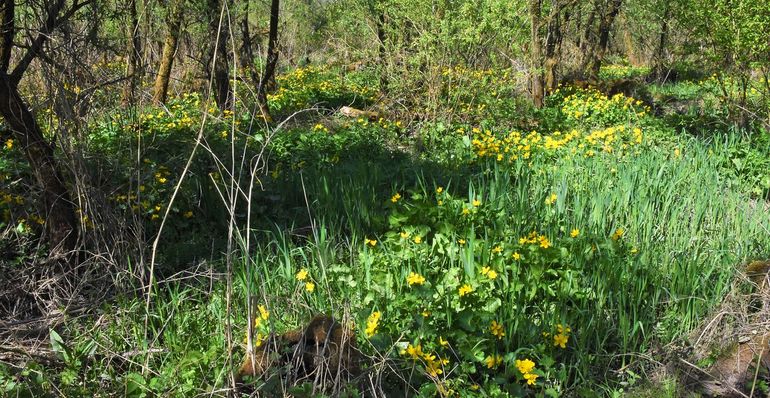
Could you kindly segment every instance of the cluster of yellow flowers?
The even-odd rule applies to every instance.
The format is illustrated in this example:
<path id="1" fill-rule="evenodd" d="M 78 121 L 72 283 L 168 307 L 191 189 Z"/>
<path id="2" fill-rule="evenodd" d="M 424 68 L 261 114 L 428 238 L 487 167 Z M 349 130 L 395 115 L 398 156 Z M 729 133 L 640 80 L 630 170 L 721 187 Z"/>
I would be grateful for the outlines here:
<path id="1" fill-rule="evenodd" d="M 622 155 L 631 149 L 643 144 L 643 135 L 640 128 L 627 128 L 624 124 L 595 130 L 588 133 L 582 133 L 576 129 L 566 133 L 555 131 L 552 135 L 544 136 L 537 132 L 533 131 L 525 135 L 517 131 L 512 131 L 500 139 L 490 131 L 476 134 L 471 142 L 475 154 L 480 158 L 490 158 L 511 163 L 518 160 L 529 160 L 536 154 L 554 155 L 562 153 L 565 158 L 580 155 L 587 157 L 595 156 L 597 151 Z"/>
<path id="2" fill-rule="evenodd" d="M 649 109 L 641 108 L 638 112 L 636 108 L 643 106 L 642 102 L 631 97 L 627 97 L 621 93 L 615 94 L 611 98 L 597 90 L 582 90 L 577 93 L 571 94 L 564 98 L 562 106 L 562 110 L 567 117 L 577 120 L 590 117 L 593 115 L 602 114 L 612 110 L 629 110 L 635 112 L 636 116 L 641 117 L 645 116 Z"/>
<path id="3" fill-rule="evenodd" d="M 553 336 L 554 346 L 558 346 L 565 350 L 569 338 L 569 334 L 571 331 L 571 329 L 560 324 L 557 324 L 557 334 Z"/>
<path id="4" fill-rule="evenodd" d="M 541 248 L 546 249 L 552 246 L 550 240 L 544 235 L 539 235 L 536 231 L 532 231 L 529 235 L 519 238 L 519 244 L 523 245 L 528 244 L 538 244 Z M 514 253 L 515 257 L 518 253 Z"/>
<path id="5" fill-rule="evenodd" d="M 309 275 L 308 270 L 304 268 L 297 272 L 298 273 L 294 276 L 298 281 L 303 282 L 305 290 L 309 293 L 313 292 L 315 288 L 315 283 L 312 281 L 307 279 Z"/>
<path id="6" fill-rule="evenodd" d="M 367 325 L 365 331 L 366 337 L 370 337 L 377 333 L 376 332 L 379 325 L 379 322 L 381 318 L 381 312 L 377 311 L 373 311 L 370 315 L 367 320 Z"/>
<path id="7" fill-rule="evenodd" d="M 481 273 L 481 274 L 485 276 L 491 280 L 493 280 L 497 278 L 498 274 L 496 271 L 487 266 L 486 266 L 482 268 Z"/>
<path id="8" fill-rule="evenodd" d="M 501 324 L 494 320 L 493 320 L 490 326 L 490 332 L 491 332 L 493 336 L 497 337 L 498 339 L 502 339 L 505 335 L 505 333 Z"/>
<path id="9" fill-rule="evenodd" d="M 254 318 L 253 329 L 256 333 L 254 337 L 254 347 L 260 347 L 268 337 L 269 333 L 266 332 L 267 328 L 266 322 L 269 318 L 269 313 L 264 305 L 259 305 L 258 310 L 259 314 Z M 248 330 L 243 342 L 247 344 L 248 342 Z"/>
<path id="10" fill-rule="evenodd" d="M 401 355 L 407 356 L 416 361 L 420 360 L 424 361 L 426 373 L 432 377 L 437 377 L 443 373 L 443 367 L 449 364 L 449 360 L 436 355 L 435 353 L 423 352 L 421 344 L 413 345 L 409 343 L 406 349 L 400 351 Z"/>
<path id="11" fill-rule="evenodd" d="M 425 279 L 422 275 L 412 272 L 406 278 L 408 286 L 417 285 L 422 285 L 425 283 Z"/>
<path id="12" fill-rule="evenodd" d="M 534 385 L 536 382 L 536 380 L 539 376 L 533 372 L 535 367 L 535 363 L 529 359 L 522 360 L 516 360 L 515 364 L 517 368 L 527 382 L 528 385 Z"/>

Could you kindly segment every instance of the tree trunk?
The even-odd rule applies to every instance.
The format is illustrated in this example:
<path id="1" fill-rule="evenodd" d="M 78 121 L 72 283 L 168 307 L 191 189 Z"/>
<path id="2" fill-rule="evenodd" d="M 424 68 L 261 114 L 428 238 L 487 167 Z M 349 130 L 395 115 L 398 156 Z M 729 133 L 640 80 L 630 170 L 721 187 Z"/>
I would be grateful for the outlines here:
<path id="1" fill-rule="evenodd" d="M 213 77 L 215 100 L 219 109 L 223 110 L 232 108 L 232 93 L 230 87 L 228 61 L 227 45 L 229 33 L 229 26 L 225 20 L 221 17 L 227 10 L 227 2 L 220 3 L 220 0 L 208 0 L 207 3 L 208 8 L 207 13 L 210 37 L 216 38 L 213 45 L 209 45 L 208 63 L 207 70 L 210 70 L 213 62 Z"/>
<path id="2" fill-rule="evenodd" d="M 589 80 L 598 80 L 599 71 L 609 43 L 609 37 L 612 26 L 620 10 L 622 4 L 622 0 L 609 0 L 608 10 L 601 16 L 599 27 L 597 40 L 592 47 L 589 59 L 588 72 Z"/>
<path id="3" fill-rule="evenodd" d="M 129 0 L 128 7 L 130 21 L 127 44 L 127 67 L 126 74 L 128 79 L 124 87 L 123 94 L 123 106 L 134 104 L 135 100 L 136 89 L 139 83 L 142 74 L 140 65 L 141 47 L 139 25 L 139 21 L 137 11 L 136 0 Z"/>
<path id="4" fill-rule="evenodd" d="M 278 25 L 280 2 L 279 0 L 271 0 L 271 2 L 268 43 L 266 65 L 257 89 L 257 99 L 260 110 L 265 120 L 271 122 L 272 118 L 269 111 L 267 100 L 267 96 L 268 84 L 273 78 L 277 64 L 278 56 L 277 46 L 278 34 Z"/>
<path id="5" fill-rule="evenodd" d="M 18 91 L 18 83 L 28 66 L 39 54 L 50 32 L 56 27 L 59 15 L 64 5 L 63 1 L 53 4 L 49 9 L 45 24 L 39 31 L 38 36 L 34 38 L 12 72 L 8 73 L 14 44 L 15 28 L 15 0 L 0 0 L 0 76 L 0 114 L 10 128 L 14 138 L 19 142 L 24 151 L 34 175 L 42 192 L 42 209 L 45 213 L 45 239 L 50 245 L 50 256 L 68 255 L 76 248 L 78 237 L 78 226 L 75 208 L 54 157 L 54 149 L 45 139 L 37 121 Z"/>
<path id="6" fill-rule="evenodd" d="M 43 192 L 42 208 L 45 212 L 45 238 L 50 244 L 50 252 L 52 256 L 67 254 L 76 248 L 78 233 L 77 219 L 74 205 L 71 200 L 62 175 L 55 160 L 53 147 L 46 141 L 36 120 L 21 97 L 16 86 L 7 74 L 3 73 L 0 82 L 0 113 L 11 129 L 14 138 L 20 142 L 36 179 Z"/>
<path id="7" fill-rule="evenodd" d="M 669 31 L 670 5 L 665 1 L 663 18 L 661 22 L 661 29 L 655 53 L 654 66 L 654 72 L 655 79 L 661 82 L 666 78 L 666 67 L 665 52 L 667 46 Z"/>
<path id="8" fill-rule="evenodd" d="M 542 71 L 540 67 L 541 63 L 541 41 L 539 35 L 539 30 L 541 22 L 541 12 L 542 0 L 529 0 L 529 9 L 531 28 L 530 44 L 531 46 L 530 50 L 531 64 L 530 68 L 532 97 L 533 103 L 535 107 L 540 108 L 543 106 L 544 92 L 544 87 Z"/>
<path id="9" fill-rule="evenodd" d="M 561 15 L 563 6 L 557 2 L 552 5 L 550 17 L 548 24 L 545 49 L 544 74 L 545 93 L 549 93 L 555 90 L 558 83 L 557 70 L 559 62 L 562 37 L 562 26 Z"/>
<path id="10" fill-rule="evenodd" d="M 157 103 L 166 103 L 170 76 L 177 48 L 177 45 L 180 32 L 183 14 L 182 11 L 182 5 L 180 1 L 176 1 L 169 4 L 170 10 L 167 19 L 168 29 L 164 43 L 159 70 L 155 82 L 153 100 Z"/>
<path id="11" fill-rule="evenodd" d="M 630 25 L 624 17 L 621 23 L 623 27 L 623 42 L 625 49 L 629 62 L 632 66 L 637 67 L 641 65 L 637 50 L 635 46 L 634 39 L 630 28 L 629 27 Z"/>
<path id="12" fill-rule="evenodd" d="M 241 35 L 242 39 L 241 50 L 241 58 L 243 66 L 247 71 L 254 85 L 257 85 L 260 80 L 259 75 L 254 67 L 254 55 L 252 39 L 249 26 L 249 2 L 247 1 L 244 5 L 245 9 L 243 18 L 241 22 Z"/>

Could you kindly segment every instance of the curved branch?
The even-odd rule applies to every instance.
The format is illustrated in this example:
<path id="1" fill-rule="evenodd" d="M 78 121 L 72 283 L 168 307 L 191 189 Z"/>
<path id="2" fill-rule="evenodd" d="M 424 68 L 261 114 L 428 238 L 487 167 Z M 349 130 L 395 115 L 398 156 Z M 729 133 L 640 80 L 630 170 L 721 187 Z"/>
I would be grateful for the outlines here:
<path id="1" fill-rule="evenodd" d="M 47 17 L 45 22 L 39 30 L 37 35 L 22 58 L 16 66 L 10 76 L 11 83 L 17 85 L 25 72 L 34 59 L 41 53 L 44 44 L 54 30 L 63 24 L 82 8 L 94 2 L 96 0 L 87 0 L 83 1 L 75 0 L 70 8 L 62 13 L 65 7 L 65 0 L 58 0 L 47 10 Z M 14 0 L 3 0 L 12 2 Z"/>

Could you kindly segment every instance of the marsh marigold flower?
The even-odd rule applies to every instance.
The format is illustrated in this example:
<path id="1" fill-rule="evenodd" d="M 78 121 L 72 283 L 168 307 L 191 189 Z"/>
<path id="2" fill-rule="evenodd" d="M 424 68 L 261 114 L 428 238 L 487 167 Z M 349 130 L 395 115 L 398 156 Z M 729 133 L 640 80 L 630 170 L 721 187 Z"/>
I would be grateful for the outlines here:
<path id="1" fill-rule="evenodd" d="M 613 233 L 612 238 L 612 239 L 616 241 L 620 239 L 625 234 L 625 230 L 623 228 L 619 228 Z"/>
<path id="2" fill-rule="evenodd" d="M 401 195 L 399 193 L 395 193 L 391 198 L 391 202 L 393 203 L 397 203 L 401 198 Z"/>
<path id="3" fill-rule="evenodd" d="M 315 288 L 315 284 L 312 282 L 306 282 L 305 284 L 305 288 L 308 293 L 312 293 L 313 292 Z"/>
<path id="4" fill-rule="evenodd" d="M 422 237 L 418 235 L 419 236 L 415 236 L 413 240 L 415 242 L 413 243 L 420 244 L 422 241 Z"/>
<path id="5" fill-rule="evenodd" d="M 459 288 L 458 293 L 460 297 L 462 297 L 472 292 L 474 290 L 473 289 L 469 284 L 465 284 Z"/>
<path id="6" fill-rule="evenodd" d="M 534 385 L 536 384 L 536 380 L 539 376 L 537 374 L 531 373 L 526 373 L 523 375 L 526 380 L 528 385 Z"/>
<path id="7" fill-rule="evenodd" d="M 498 367 L 502 362 L 502 357 L 499 355 L 495 355 L 493 356 L 491 355 L 486 357 L 485 361 L 488 368 L 491 369 Z"/>
<path id="8" fill-rule="evenodd" d="M 566 348 L 566 345 L 568 341 L 568 336 L 563 334 L 558 334 L 553 336 L 554 342 L 554 346 L 558 346 L 563 349 Z"/>
<path id="9" fill-rule="evenodd" d="M 425 279 L 422 275 L 412 272 L 407 277 L 407 282 L 409 286 L 417 284 L 418 285 L 422 285 L 425 283 Z"/>
<path id="10" fill-rule="evenodd" d="M 481 273 L 483 275 L 484 275 L 490 279 L 495 279 L 498 275 L 496 271 L 487 266 L 486 266 L 482 268 Z"/>
<path id="11" fill-rule="evenodd" d="M 499 339 L 502 339 L 505 335 L 505 333 L 503 329 L 503 326 L 496 321 L 494 319 L 491 323 L 490 329 L 491 333 Z"/>
<path id="12" fill-rule="evenodd" d="M 529 359 L 526 359 L 522 360 L 517 360 L 515 361 L 515 365 L 519 371 L 520 373 L 525 374 L 529 373 L 534 369 L 535 365 L 535 363 Z"/>
<path id="13" fill-rule="evenodd" d="M 367 321 L 367 325 L 365 331 L 366 336 L 369 337 L 373 336 L 375 334 L 378 327 L 379 321 L 381 317 L 381 312 L 375 311 L 368 317 Z"/>
<path id="14" fill-rule="evenodd" d="M 295 275 L 295 278 L 300 281 L 304 281 L 307 277 L 308 276 L 308 272 L 307 270 L 303 268 Z"/>

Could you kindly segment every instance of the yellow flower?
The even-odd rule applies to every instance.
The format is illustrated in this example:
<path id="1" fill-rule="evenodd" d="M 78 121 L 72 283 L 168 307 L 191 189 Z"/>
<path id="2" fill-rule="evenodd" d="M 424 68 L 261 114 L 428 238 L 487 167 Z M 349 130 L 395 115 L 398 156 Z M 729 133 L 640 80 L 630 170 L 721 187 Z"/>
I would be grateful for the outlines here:
<path id="1" fill-rule="evenodd" d="M 536 380 L 539 376 L 535 374 L 531 373 L 526 373 L 525 372 L 524 377 L 527 381 L 527 384 L 530 385 L 535 385 L 536 381 Z"/>
<path id="2" fill-rule="evenodd" d="M 418 235 L 419 236 L 415 236 L 413 240 L 415 242 L 413 243 L 420 244 L 422 242 L 422 238 Z"/>
<path id="3" fill-rule="evenodd" d="M 411 357 L 412 359 L 417 360 L 421 358 L 424 354 L 421 347 L 421 344 L 417 344 L 416 346 L 409 344 L 406 350 L 401 353 L 405 354 Z"/>
<path id="4" fill-rule="evenodd" d="M 408 238 L 410 234 L 406 231 L 402 231 L 400 234 L 401 238 L 404 239 Z"/>
<path id="5" fill-rule="evenodd" d="M 442 347 L 447 347 L 449 344 L 449 342 L 442 337 L 440 336 L 439 338 L 439 342 Z"/>
<path id="6" fill-rule="evenodd" d="M 571 233 L 570 231 L 570 235 L 573 239 L 574 238 L 580 235 L 580 230 L 576 228 L 574 229 L 572 229 Z"/>
<path id="7" fill-rule="evenodd" d="M 423 285 L 425 282 L 425 278 L 419 274 L 412 272 L 407 277 L 407 282 L 409 286 L 416 284 L 419 285 Z"/>
<path id="8" fill-rule="evenodd" d="M 192 211 L 188 211 L 183 214 L 183 216 L 186 218 L 191 218 L 193 216 L 193 212 Z"/>
<path id="9" fill-rule="evenodd" d="M 379 311 L 375 311 L 368 317 L 367 322 L 367 326 L 365 330 L 366 337 L 370 337 L 374 335 L 378 326 L 379 321 L 381 317 L 381 313 Z"/>
<path id="10" fill-rule="evenodd" d="M 491 333 L 499 339 L 502 339 L 505 335 L 502 325 L 497 322 L 497 321 L 493 320 L 491 324 L 490 329 Z"/>
<path id="11" fill-rule="evenodd" d="M 545 199 L 545 203 L 548 205 L 551 205 L 556 202 L 557 198 L 558 198 L 556 194 L 554 193 L 552 193 L 549 197 Z"/>
<path id="12" fill-rule="evenodd" d="M 269 313 L 264 305 L 259 305 L 258 308 L 260 315 L 258 319 L 260 318 L 263 320 L 267 320 L 269 317 Z"/>
<path id="13" fill-rule="evenodd" d="M 305 285 L 305 290 L 310 293 L 312 293 L 313 292 L 315 288 L 315 284 L 312 282 L 306 282 Z"/>
<path id="14" fill-rule="evenodd" d="M 163 184 L 168 180 L 164 177 L 161 177 L 157 179 L 159 183 Z"/>
<path id="15" fill-rule="evenodd" d="M 430 376 L 434 378 L 443 373 L 442 365 L 445 360 L 436 361 L 435 359 L 426 359 L 427 363 L 426 364 L 426 371 Z"/>
<path id="16" fill-rule="evenodd" d="M 401 199 L 401 195 L 398 193 L 397 193 L 391 197 L 391 201 L 392 203 L 396 203 Z"/>
<path id="17" fill-rule="evenodd" d="M 485 361 L 488 368 L 491 369 L 498 367 L 502 362 L 502 357 L 499 355 L 495 355 L 493 356 L 491 355 L 486 357 Z"/>
<path id="18" fill-rule="evenodd" d="M 486 266 L 482 268 L 481 273 L 481 274 L 486 276 L 490 279 L 496 279 L 496 278 L 498 275 L 496 271 L 487 266 Z"/>
<path id="19" fill-rule="evenodd" d="M 365 245 L 368 245 L 372 247 L 376 246 L 377 242 L 376 240 L 365 238 Z"/>
<path id="20" fill-rule="evenodd" d="M 443 187 L 439 187 L 436 189 L 436 193 L 438 194 L 441 194 L 443 191 Z"/>
<path id="21" fill-rule="evenodd" d="M 497 253 L 498 254 L 502 252 L 502 247 L 500 246 L 496 246 L 492 251 L 493 253 Z"/>
<path id="22" fill-rule="evenodd" d="M 562 349 L 566 348 L 566 345 L 568 341 L 568 335 L 564 334 L 558 334 L 553 336 L 554 342 L 554 346 L 558 346 L 562 348 Z"/>
<path id="23" fill-rule="evenodd" d="M 521 259 L 521 255 L 517 252 L 515 252 L 512 256 L 514 260 L 518 260 L 517 261 Z"/>
<path id="24" fill-rule="evenodd" d="M 472 203 L 474 207 L 477 207 L 481 205 L 481 201 L 477 199 L 474 199 Z"/>
<path id="25" fill-rule="evenodd" d="M 474 292 L 473 291 L 472 287 L 468 284 L 464 284 L 463 286 L 459 288 L 458 293 L 460 297 L 464 297 L 463 296 L 472 292 Z"/>
<path id="26" fill-rule="evenodd" d="M 470 214 L 470 210 L 467 208 L 463 208 L 462 213 L 463 215 L 467 215 Z"/>
<path id="27" fill-rule="evenodd" d="M 517 360 L 516 359 L 515 364 L 520 373 L 525 374 L 529 373 L 534 369 L 535 365 L 535 363 L 529 359 L 525 359 L 523 360 Z"/>
<path id="28" fill-rule="evenodd" d="M 297 272 L 296 276 L 295 276 L 297 280 L 302 281 L 306 280 L 308 275 L 308 271 L 304 268 Z"/>
<path id="29" fill-rule="evenodd" d="M 13 148 L 14 141 L 12 140 L 14 139 L 8 139 L 5 144 L 5 147 L 9 150 Z"/>
<path id="30" fill-rule="evenodd" d="M 458 242 L 460 245 L 464 245 L 466 244 L 466 240 L 464 239 L 459 239 Z"/>
<path id="31" fill-rule="evenodd" d="M 551 243 L 546 236 L 542 236 L 542 234 L 539 238 L 539 244 L 541 248 L 546 249 L 550 247 L 551 247 Z"/>
<path id="32" fill-rule="evenodd" d="M 613 232 L 612 239 L 616 241 L 620 239 L 625 233 L 625 231 L 623 228 L 618 228 L 614 233 Z"/>

